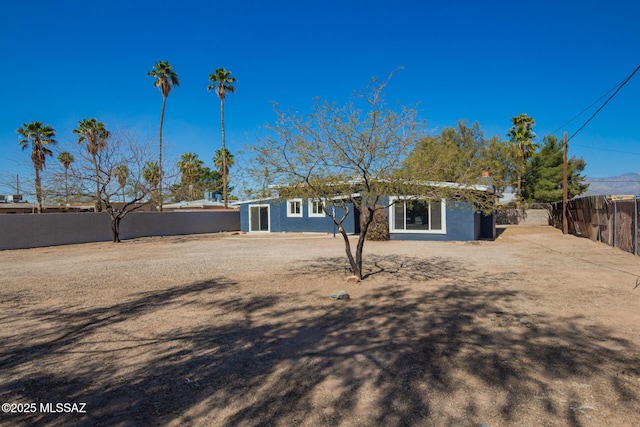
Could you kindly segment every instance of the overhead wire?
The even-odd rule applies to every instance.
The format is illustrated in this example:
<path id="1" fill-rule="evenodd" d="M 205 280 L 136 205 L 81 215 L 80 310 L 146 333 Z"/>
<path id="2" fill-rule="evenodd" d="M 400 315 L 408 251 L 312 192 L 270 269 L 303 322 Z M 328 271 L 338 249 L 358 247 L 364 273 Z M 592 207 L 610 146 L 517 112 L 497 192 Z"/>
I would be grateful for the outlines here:
<path id="1" fill-rule="evenodd" d="M 575 144 L 574 142 L 573 146 L 577 146 L 585 148 L 598 150 L 618 153 L 632 155 L 640 155 L 640 152 L 632 152 L 605 148 L 589 146 L 580 144 Z"/>
<path id="2" fill-rule="evenodd" d="M 585 122 L 585 123 L 568 138 L 567 142 L 576 136 L 581 130 L 585 128 L 590 121 L 614 98 L 617 94 L 631 79 L 640 69 L 640 65 L 638 65 L 634 71 L 625 79 L 618 85 L 614 92 Z"/>
<path id="3" fill-rule="evenodd" d="M 554 136 L 556 133 L 575 120 L 598 103 L 622 84 L 625 81 L 623 80 L 608 91 L 599 98 L 569 120 L 550 133 Z"/>

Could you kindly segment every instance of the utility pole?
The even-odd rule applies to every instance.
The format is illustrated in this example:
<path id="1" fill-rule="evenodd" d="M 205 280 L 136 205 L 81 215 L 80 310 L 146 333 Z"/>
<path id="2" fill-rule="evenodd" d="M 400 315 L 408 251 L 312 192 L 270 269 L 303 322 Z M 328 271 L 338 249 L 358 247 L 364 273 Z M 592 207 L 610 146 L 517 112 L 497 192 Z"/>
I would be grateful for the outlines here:
<path id="1" fill-rule="evenodd" d="M 563 191 L 562 214 L 562 228 L 563 234 L 568 234 L 568 220 L 567 215 L 568 211 L 567 207 L 568 199 L 568 165 L 567 156 L 568 150 L 567 137 L 567 133 L 565 130 L 563 140 L 564 149 L 563 158 Z"/>

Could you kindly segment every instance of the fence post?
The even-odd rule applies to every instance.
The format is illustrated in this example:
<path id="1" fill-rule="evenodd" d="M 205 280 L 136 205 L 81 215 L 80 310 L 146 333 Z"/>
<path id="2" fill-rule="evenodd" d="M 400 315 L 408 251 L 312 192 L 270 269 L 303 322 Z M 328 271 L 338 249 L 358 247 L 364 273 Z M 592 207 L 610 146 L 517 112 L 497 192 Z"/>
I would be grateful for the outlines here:
<path id="1" fill-rule="evenodd" d="M 634 255 L 638 255 L 638 197 L 634 198 L 634 213 L 635 211 L 634 220 Z"/>
<path id="2" fill-rule="evenodd" d="M 614 211 L 613 230 L 613 247 L 618 247 L 616 246 L 617 240 L 617 200 L 614 200 Z"/>

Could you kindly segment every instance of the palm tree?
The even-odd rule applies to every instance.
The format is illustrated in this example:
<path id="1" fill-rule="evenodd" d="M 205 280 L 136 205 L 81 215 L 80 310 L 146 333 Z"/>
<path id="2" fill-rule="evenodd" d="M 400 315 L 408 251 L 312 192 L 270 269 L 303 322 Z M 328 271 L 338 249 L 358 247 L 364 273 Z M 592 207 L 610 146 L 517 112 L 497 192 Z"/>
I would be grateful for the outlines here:
<path id="1" fill-rule="evenodd" d="M 163 125 L 166 100 L 172 88 L 179 86 L 179 81 L 177 73 L 174 71 L 172 66 L 166 61 L 158 61 L 153 67 L 153 69 L 146 74 L 155 78 L 154 86 L 159 88 L 163 98 L 161 113 L 159 133 L 159 158 L 158 162 L 159 168 L 159 181 L 158 190 L 160 194 L 159 197 L 159 207 L 162 212 L 162 180 L 163 176 L 162 163 L 162 145 Z"/>
<path id="2" fill-rule="evenodd" d="M 219 171 L 221 175 L 226 174 L 228 175 L 230 169 L 235 163 L 233 154 L 229 152 L 229 150 L 225 148 L 224 151 L 221 149 L 216 150 L 215 154 L 212 160 L 214 164 Z"/>
<path id="3" fill-rule="evenodd" d="M 114 174 L 117 179 L 120 186 L 122 190 L 122 201 L 126 203 L 125 194 L 125 186 L 127 182 L 129 175 L 129 170 L 127 165 L 123 164 L 116 167 L 114 171 Z"/>
<path id="4" fill-rule="evenodd" d="M 212 83 L 208 86 L 208 90 L 215 89 L 217 94 L 220 99 L 221 111 L 222 146 L 222 153 L 226 154 L 225 139 L 224 114 L 224 103 L 227 92 L 235 93 L 235 86 L 232 85 L 238 80 L 235 77 L 231 76 L 231 72 L 226 70 L 223 68 L 217 68 L 209 77 L 209 79 Z M 223 192 L 224 208 L 228 208 L 227 199 L 227 160 L 226 155 L 223 154 L 222 159 Z"/>
<path id="5" fill-rule="evenodd" d="M 72 131 L 78 135 L 78 143 L 82 144 L 86 141 L 86 148 L 93 161 L 95 170 L 95 181 L 96 185 L 95 204 L 95 211 L 99 213 L 102 209 L 101 197 L 100 195 L 101 185 L 100 172 L 97 158 L 99 153 L 106 148 L 107 140 L 111 134 L 105 127 L 104 123 L 98 121 L 94 118 L 81 120 L 78 125 L 78 128 Z"/>
<path id="6" fill-rule="evenodd" d="M 22 127 L 17 129 L 17 133 L 22 137 L 19 142 L 20 147 L 24 150 L 31 146 L 31 159 L 34 166 L 35 174 L 35 180 L 36 196 L 38 204 L 38 213 L 42 213 L 42 190 L 40 172 L 45 168 L 46 160 L 46 156 L 52 156 L 53 152 L 46 146 L 56 144 L 55 135 L 55 131 L 50 125 L 45 125 L 41 122 L 34 121 L 28 124 L 24 123 Z"/>
<path id="7" fill-rule="evenodd" d="M 161 178 L 160 172 L 160 168 L 158 163 L 154 161 L 148 161 L 145 165 L 143 172 L 143 178 L 153 189 L 157 189 Z M 158 196 L 158 192 L 154 192 L 156 197 Z"/>
<path id="8" fill-rule="evenodd" d="M 197 154 L 189 152 L 182 154 L 179 162 L 178 163 L 178 167 L 181 173 L 183 178 L 189 185 L 189 196 L 190 200 L 194 200 L 194 183 L 201 173 L 202 169 L 203 162 L 199 159 Z"/>
<path id="9" fill-rule="evenodd" d="M 65 170 L 65 203 L 68 204 L 69 202 L 68 179 L 68 171 L 71 165 L 75 160 L 73 155 L 67 151 L 63 151 L 57 156 L 57 160 L 62 164 Z"/>
<path id="10" fill-rule="evenodd" d="M 538 147 L 534 140 L 537 136 L 532 130 L 533 125 L 535 125 L 534 119 L 525 114 L 521 114 L 512 118 L 513 125 L 507 135 L 510 139 L 514 148 L 517 153 L 516 155 L 518 159 L 517 164 L 517 193 L 520 197 L 522 188 L 522 177 L 524 173 L 527 161 Z"/>

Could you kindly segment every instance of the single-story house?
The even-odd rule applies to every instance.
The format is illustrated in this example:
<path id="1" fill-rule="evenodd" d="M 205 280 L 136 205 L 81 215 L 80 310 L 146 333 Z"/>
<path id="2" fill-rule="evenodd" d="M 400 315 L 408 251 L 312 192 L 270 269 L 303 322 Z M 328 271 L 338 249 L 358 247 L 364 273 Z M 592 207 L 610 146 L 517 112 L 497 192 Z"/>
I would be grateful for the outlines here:
<path id="1" fill-rule="evenodd" d="M 459 200 L 431 200 L 389 196 L 382 203 L 391 205 L 386 209 L 389 226 L 389 235 L 391 240 L 427 240 L 450 241 L 470 241 L 484 238 L 493 239 L 496 235 L 496 227 L 495 214 L 486 215 L 478 211 L 472 203 Z M 331 203 L 323 204 L 322 200 L 299 198 L 280 199 L 278 197 L 237 203 L 240 207 L 240 220 L 241 230 L 247 232 L 315 232 L 332 233 L 337 232 L 336 226 L 330 217 L 325 213 L 324 209 L 330 209 L 337 218 L 344 216 L 345 208 Z M 350 203 L 343 203 L 350 212 L 342 225 L 348 234 L 358 234 L 360 230 L 360 212 Z M 492 192 L 490 187 L 476 186 L 479 191 Z"/>

